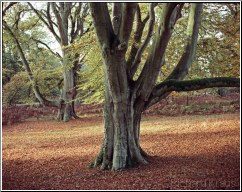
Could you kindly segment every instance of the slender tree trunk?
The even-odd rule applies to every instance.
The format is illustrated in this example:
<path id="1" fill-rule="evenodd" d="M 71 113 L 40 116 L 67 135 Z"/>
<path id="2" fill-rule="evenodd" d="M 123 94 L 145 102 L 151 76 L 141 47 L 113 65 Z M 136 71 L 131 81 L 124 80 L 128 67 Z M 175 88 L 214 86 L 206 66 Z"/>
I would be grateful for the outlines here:
<path id="1" fill-rule="evenodd" d="M 71 57 L 70 57 L 68 49 L 65 48 L 62 50 L 63 54 L 63 58 L 62 62 L 63 68 L 63 73 L 64 81 L 59 102 L 59 105 L 57 117 L 58 120 L 69 121 L 72 117 L 74 118 L 78 118 L 78 117 L 75 112 L 75 108 L 74 101 L 77 93 L 76 88 L 75 70 L 74 66 L 70 66 Z"/>
<path id="2" fill-rule="evenodd" d="M 74 86 L 74 81 L 73 77 L 74 75 L 72 69 L 68 70 L 66 67 L 64 70 L 64 81 L 63 94 L 63 98 L 65 102 L 65 107 L 63 120 L 66 121 L 70 120 L 72 116 L 72 93 Z"/>
<path id="3" fill-rule="evenodd" d="M 76 89 L 73 76 L 73 69 L 68 70 L 64 69 L 64 83 L 63 88 L 61 91 L 61 96 L 59 102 L 58 112 L 57 117 L 58 120 L 68 121 L 72 118 L 78 118 L 78 117 L 75 112 L 75 105 L 74 101 L 76 96 Z"/>

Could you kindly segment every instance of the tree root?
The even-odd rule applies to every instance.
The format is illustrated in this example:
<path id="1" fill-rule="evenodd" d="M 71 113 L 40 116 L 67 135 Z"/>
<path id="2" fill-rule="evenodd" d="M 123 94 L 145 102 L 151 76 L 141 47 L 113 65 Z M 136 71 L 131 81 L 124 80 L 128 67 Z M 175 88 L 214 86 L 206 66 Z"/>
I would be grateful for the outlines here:
<path id="1" fill-rule="evenodd" d="M 95 159 L 91 164 L 91 165 L 88 167 L 92 169 L 96 169 L 100 168 L 102 170 L 107 170 L 118 171 L 123 170 L 129 168 L 135 167 L 140 164 L 147 164 L 149 163 L 144 157 L 142 154 L 142 153 L 146 155 L 147 158 L 148 156 L 148 154 L 142 150 L 141 156 L 137 159 L 132 159 L 129 157 L 127 158 L 126 163 L 124 167 L 116 168 L 113 167 L 113 159 L 107 159 L 107 157 L 103 151 L 104 150 L 100 150 L 99 154 L 98 155 Z"/>

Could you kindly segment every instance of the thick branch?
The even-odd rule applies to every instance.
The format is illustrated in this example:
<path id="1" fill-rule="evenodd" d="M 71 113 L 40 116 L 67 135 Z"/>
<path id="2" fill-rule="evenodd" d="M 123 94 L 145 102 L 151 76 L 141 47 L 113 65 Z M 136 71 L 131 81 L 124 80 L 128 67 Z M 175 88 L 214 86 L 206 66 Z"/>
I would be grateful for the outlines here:
<path id="1" fill-rule="evenodd" d="M 136 28 L 138 28 L 138 24 L 142 23 L 141 16 L 141 12 L 139 4 L 137 4 L 136 16 L 137 20 L 137 24 Z"/>
<path id="2" fill-rule="evenodd" d="M 92 2 L 94 3 L 89 3 L 90 8 L 92 17 L 93 19 L 96 32 L 97 36 L 101 46 L 103 47 L 110 48 L 111 41 L 109 40 L 113 40 L 114 36 L 114 33 L 110 17 L 107 5 L 107 3 L 98 3 Z"/>
<path id="3" fill-rule="evenodd" d="M 127 46 L 128 44 L 128 43 L 132 29 L 133 25 L 134 18 L 137 6 L 137 3 L 123 3 L 122 15 L 122 19 L 119 34 L 119 39 L 121 43 L 126 43 Z"/>
<path id="4" fill-rule="evenodd" d="M 154 86 L 160 70 L 164 62 L 164 58 L 165 52 L 171 36 L 173 32 L 174 26 L 177 19 L 177 15 L 178 15 L 180 10 L 177 3 L 165 3 L 163 7 L 162 12 L 160 17 L 160 21 L 159 26 L 156 32 L 156 36 L 155 37 L 151 48 L 147 59 L 140 75 L 136 83 L 135 87 L 138 91 L 138 95 L 140 96 L 140 100 L 143 102 L 147 100 Z"/>
<path id="5" fill-rule="evenodd" d="M 175 68 L 172 72 L 167 78 L 167 80 L 172 79 L 176 79 L 180 80 L 184 78 L 188 73 L 190 67 L 192 63 L 195 56 L 196 51 L 198 34 L 200 23 L 202 8 L 202 3 L 192 3 L 190 9 L 188 24 L 187 31 L 187 44 L 186 44 L 184 52 L 179 62 Z"/>
<path id="6" fill-rule="evenodd" d="M 161 83 L 155 86 L 149 99 L 147 103 L 146 104 L 146 108 L 147 108 L 158 102 L 162 99 L 164 94 L 165 95 L 173 91 L 192 91 L 199 90 L 207 88 L 220 87 L 240 87 L 240 79 L 238 78 L 224 77 L 218 77 L 214 78 L 209 78 L 190 80 L 168 80 Z"/>
<path id="7" fill-rule="evenodd" d="M 117 35 L 118 35 L 120 27 L 122 16 L 122 3 L 113 3 L 112 18 L 113 29 L 116 36 Z"/>
<path id="8" fill-rule="evenodd" d="M 80 15 L 79 14 L 81 10 L 82 3 L 79 3 L 79 4 L 75 11 L 73 15 L 70 15 L 71 25 L 71 30 L 70 35 L 71 39 L 70 42 L 73 42 L 77 34 L 76 32 L 75 34 L 75 28 L 77 24 L 77 19 Z"/>
<path id="9" fill-rule="evenodd" d="M 92 22 L 90 22 L 89 27 L 87 27 L 84 31 L 84 23 L 86 18 L 90 13 L 90 11 L 88 3 L 82 3 L 84 4 L 82 8 L 82 13 L 80 17 L 78 17 L 77 24 L 78 24 L 77 27 L 76 32 L 78 33 L 79 37 L 83 36 L 85 34 L 89 31 L 92 24 Z"/>
<path id="10" fill-rule="evenodd" d="M 149 14 L 147 14 L 147 15 L 143 21 L 142 21 L 141 17 L 141 13 L 140 9 L 139 4 L 137 4 L 136 19 L 137 20 L 135 29 L 134 34 L 134 39 L 132 44 L 131 49 L 129 56 L 127 60 L 127 70 L 129 74 L 131 69 L 131 68 L 133 64 L 135 58 L 139 48 L 139 44 L 140 44 L 143 32 L 146 24 L 149 18 Z"/>
<path id="11" fill-rule="evenodd" d="M 154 89 L 159 89 L 159 87 L 166 87 L 166 92 L 169 91 L 191 91 L 203 89 L 207 88 L 218 87 L 240 87 L 240 80 L 239 78 L 223 77 L 217 77 L 215 78 L 209 78 L 190 80 L 185 80 L 181 81 L 177 80 L 171 80 L 162 82 L 160 85 L 156 85 L 158 86 Z"/>
<path id="12" fill-rule="evenodd" d="M 68 36 L 67 32 L 68 28 L 68 13 L 69 13 L 67 9 L 67 13 L 65 13 L 66 9 L 65 11 L 65 3 L 59 3 L 62 5 L 60 9 L 62 10 L 58 10 L 57 7 L 58 7 L 55 2 L 51 2 L 51 7 L 54 13 L 57 20 L 58 28 L 61 40 L 61 44 L 64 45 L 68 45 Z"/>
<path id="13" fill-rule="evenodd" d="M 83 3 L 78 3 L 78 5 L 75 10 L 74 13 L 74 17 L 71 16 L 72 20 L 71 33 L 71 39 L 70 41 L 71 43 L 75 41 L 75 40 L 80 33 L 80 36 L 83 32 L 83 22 L 84 18 L 83 17 L 82 18 L 80 14 L 83 7 Z M 83 11 L 84 13 L 84 10 Z"/>

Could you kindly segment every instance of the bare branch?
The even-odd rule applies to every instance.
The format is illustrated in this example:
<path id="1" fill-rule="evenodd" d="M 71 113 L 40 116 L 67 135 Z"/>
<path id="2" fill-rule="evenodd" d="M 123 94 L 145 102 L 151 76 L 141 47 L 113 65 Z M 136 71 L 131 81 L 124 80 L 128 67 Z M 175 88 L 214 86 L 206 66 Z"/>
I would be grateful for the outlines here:
<path id="1" fill-rule="evenodd" d="M 172 72 L 167 78 L 166 80 L 172 79 L 176 79 L 180 80 L 184 78 L 188 73 L 190 67 L 195 56 L 196 51 L 198 34 L 200 23 L 201 14 L 202 10 L 202 3 L 192 3 L 190 9 L 190 13 L 188 22 L 187 33 L 187 44 L 186 44 L 184 52 L 180 59 L 180 60 L 175 68 Z"/>
<path id="2" fill-rule="evenodd" d="M 146 37 L 146 38 L 141 46 L 138 51 L 135 57 L 131 70 L 130 75 L 132 79 L 140 63 L 141 59 L 141 57 L 150 40 L 151 39 L 154 27 L 155 19 L 155 14 L 154 9 L 157 3 L 151 3 L 150 8 L 149 17 L 150 19 L 148 33 Z"/>
<path id="3" fill-rule="evenodd" d="M 52 54 L 60 59 L 62 59 L 61 55 L 57 52 L 55 52 L 45 43 L 40 40 L 33 38 L 31 39 L 34 40 L 34 41 L 43 45 L 49 50 Z"/>
<path id="4" fill-rule="evenodd" d="M 28 4 L 31 8 L 36 14 L 43 23 L 49 28 L 49 26 L 45 19 L 43 18 L 41 14 L 38 10 L 34 8 L 32 4 L 28 2 Z"/>
<path id="5" fill-rule="evenodd" d="M 114 36 L 114 33 L 110 17 L 108 10 L 107 3 L 89 3 L 92 17 L 94 22 L 94 24 L 96 31 L 97 36 L 101 46 L 106 48 L 110 48 L 111 44 L 110 39 L 113 40 Z"/>
<path id="6" fill-rule="evenodd" d="M 8 9 L 9 9 L 14 5 L 18 3 L 19 2 L 9 2 L 9 4 L 3 9 L 2 13 L 2 17 L 4 17 Z"/>
<path id="7" fill-rule="evenodd" d="M 74 12 L 74 16 L 72 20 L 73 25 L 72 23 L 71 34 L 71 38 L 70 42 L 74 42 L 74 41 L 78 36 L 80 37 L 84 35 L 85 33 L 89 31 L 89 26 L 85 31 L 84 29 L 84 25 L 85 19 L 87 16 L 89 12 L 89 7 L 87 3 L 79 3 Z"/>
<path id="8" fill-rule="evenodd" d="M 15 21 L 13 25 L 12 26 L 12 27 L 16 27 L 17 31 L 19 28 L 19 23 L 21 18 L 21 14 L 24 13 L 24 10 L 20 10 L 20 11 L 16 13 L 15 17 Z"/>
<path id="9" fill-rule="evenodd" d="M 155 86 L 149 99 L 146 103 L 145 105 L 146 107 L 144 108 L 147 108 L 153 105 L 161 100 L 165 96 L 173 91 L 192 91 L 199 90 L 207 88 L 220 87 L 240 87 L 240 79 L 238 78 L 224 77 L 218 77 L 214 78 L 209 78 L 190 80 L 168 80 L 161 83 Z"/>
<path id="10" fill-rule="evenodd" d="M 50 2 L 48 2 L 47 5 L 46 15 L 43 14 L 47 19 L 49 23 L 50 28 L 54 30 L 54 29 L 53 25 L 58 28 L 58 25 L 52 20 L 50 12 Z"/>
<path id="11" fill-rule="evenodd" d="M 39 18 L 47 27 L 54 36 L 59 43 L 61 41 L 60 38 L 55 31 L 52 24 L 53 24 L 49 11 L 49 5 L 47 5 L 47 13 L 46 17 L 48 21 L 48 23 L 42 16 L 43 13 L 40 13 L 40 11 L 36 10 L 31 3 L 28 2 L 28 4 L 35 13 Z"/>

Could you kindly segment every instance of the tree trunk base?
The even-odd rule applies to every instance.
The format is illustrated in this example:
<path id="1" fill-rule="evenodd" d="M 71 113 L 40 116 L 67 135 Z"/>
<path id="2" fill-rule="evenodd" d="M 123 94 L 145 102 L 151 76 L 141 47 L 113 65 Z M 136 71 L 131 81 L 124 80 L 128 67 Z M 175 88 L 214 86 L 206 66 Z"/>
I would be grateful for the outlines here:
<path id="1" fill-rule="evenodd" d="M 69 106 L 69 108 L 68 108 L 64 105 L 62 106 L 60 106 L 62 107 L 58 109 L 58 113 L 56 117 L 56 120 L 61 121 L 67 122 L 71 119 L 79 119 L 79 118 L 76 114 L 74 108 L 73 108 Z"/>
<path id="2" fill-rule="evenodd" d="M 97 169 L 99 168 L 102 170 L 109 170 L 116 171 L 123 170 L 129 168 L 136 167 L 137 165 L 144 164 L 144 165 L 149 163 L 143 156 L 139 156 L 141 157 L 134 159 L 136 158 L 127 157 L 125 165 L 120 166 L 120 164 L 116 162 L 114 162 L 114 158 L 108 159 L 106 154 L 103 152 L 103 148 L 99 153 L 95 160 L 93 161 L 89 167 L 89 168 L 93 169 Z M 142 150 L 142 153 L 146 155 L 147 158 L 148 156 L 148 154 Z M 115 167 L 114 165 L 115 164 Z"/>
<path id="3" fill-rule="evenodd" d="M 75 119 L 80 119 L 80 117 L 76 115 L 75 111 L 73 114 L 72 112 L 72 117 Z"/>
<path id="4" fill-rule="evenodd" d="M 141 155 L 145 158 L 149 157 L 151 156 L 140 147 L 140 151 Z"/>

